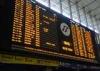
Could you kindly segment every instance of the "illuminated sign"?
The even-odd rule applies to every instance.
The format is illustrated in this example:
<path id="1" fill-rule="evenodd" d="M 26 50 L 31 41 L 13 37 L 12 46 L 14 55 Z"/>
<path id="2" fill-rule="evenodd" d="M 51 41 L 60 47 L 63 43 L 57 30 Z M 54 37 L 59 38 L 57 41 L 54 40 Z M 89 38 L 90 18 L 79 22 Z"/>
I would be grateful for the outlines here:
<path id="1" fill-rule="evenodd" d="M 13 48 L 15 48 L 29 50 L 45 54 L 50 55 L 62 57 L 77 60 L 90 61 L 95 60 L 95 56 L 94 49 L 93 41 L 91 36 L 92 34 L 90 30 L 77 24 L 76 23 L 69 20 L 67 20 L 67 18 L 56 13 L 49 9 L 49 10 L 37 3 L 33 3 L 29 0 L 15 0 L 14 18 L 13 23 L 12 40 L 12 44 Z"/>
<path id="2" fill-rule="evenodd" d="M 62 32 L 65 36 L 70 36 L 70 30 L 67 24 L 66 23 L 62 23 L 60 26 L 60 28 Z"/>
<path id="3" fill-rule="evenodd" d="M 94 59 L 95 57 L 93 49 L 93 44 L 91 38 L 92 40 L 91 35 L 91 34 L 89 30 L 87 30 L 79 25 L 74 25 L 74 23 L 72 23 L 71 27 L 72 31 L 73 43 L 74 48 L 75 52 L 75 55 L 81 56 L 81 57 Z"/>

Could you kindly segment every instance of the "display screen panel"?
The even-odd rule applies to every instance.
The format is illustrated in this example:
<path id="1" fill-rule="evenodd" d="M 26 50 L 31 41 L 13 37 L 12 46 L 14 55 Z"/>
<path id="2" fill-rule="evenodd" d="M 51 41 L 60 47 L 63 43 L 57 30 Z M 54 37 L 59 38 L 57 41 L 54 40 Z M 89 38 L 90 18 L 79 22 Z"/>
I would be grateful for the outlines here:
<path id="1" fill-rule="evenodd" d="M 37 52 L 41 54 L 43 53 L 48 55 L 61 57 L 69 59 L 85 61 L 93 62 L 97 59 L 96 58 L 94 50 L 94 45 L 93 41 L 92 36 L 93 35 L 91 30 L 87 29 L 87 28 L 82 26 L 71 20 L 57 13 L 50 9 L 45 7 L 38 3 L 34 1 L 28 0 L 15 0 L 14 16 L 13 21 L 12 41 L 12 48 L 23 49 Z"/>

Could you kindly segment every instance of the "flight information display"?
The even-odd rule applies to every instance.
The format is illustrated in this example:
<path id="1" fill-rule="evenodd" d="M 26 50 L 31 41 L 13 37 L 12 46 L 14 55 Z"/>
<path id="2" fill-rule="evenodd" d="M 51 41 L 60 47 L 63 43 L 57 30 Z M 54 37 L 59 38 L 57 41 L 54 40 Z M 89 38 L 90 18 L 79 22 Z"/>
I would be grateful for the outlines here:
<path id="1" fill-rule="evenodd" d="M 24 49 L 32 51 L 34 51 L 47 54 L 54 56 L 57 56 L 66 58 L 70 59 L 87 61 L 91 62 L 95 61 L 96 57 L 94 52 L 94 48 L 91 30 L 88 29 L 80 25 L 73 21 L 72 21 L 65 17 L 39 4 L 38 3 L 31 0 L 15 0 L 14 16 L 13 23 L 12 40 L 12 48 Z"/>

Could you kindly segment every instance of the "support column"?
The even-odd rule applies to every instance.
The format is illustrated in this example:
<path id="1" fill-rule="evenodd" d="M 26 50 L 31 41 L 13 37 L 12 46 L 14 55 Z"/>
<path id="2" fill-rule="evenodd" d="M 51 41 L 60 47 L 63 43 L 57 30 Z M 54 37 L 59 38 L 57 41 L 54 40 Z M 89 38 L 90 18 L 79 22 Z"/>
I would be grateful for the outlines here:
<path id="1" fill-rule="evenodd" d="M 51 8 L 51 5 L 50 0 L 48 0 L 49 8 Z"/>
<path id="2" fill-rule="evenodd" d="M 63 11 L 62 10 L 62 0 L 60 0 L 60 9 L 61 15 Z"/>
<path id="3" fill-rule="evenodd" d="M 79 7 L 78 2 L 76 2 L 76 6 L 77 12 L 79 23 L 81 23 L 80 12 L 79 11 Z"/>
<path id="4" fill-rule="evenodd" d="M 88 23 L 86 13 L 85 7 L 83 7 L 83 10 L 86 21 L 86 25 L 88 28 Z"/>
<path id="5" fill-rule="evenodd" d="M 68 1 L 70 13 L 70 18 L 73 19 L 72 14 L 71 5 L 71 1 L 69 0 Z"/>

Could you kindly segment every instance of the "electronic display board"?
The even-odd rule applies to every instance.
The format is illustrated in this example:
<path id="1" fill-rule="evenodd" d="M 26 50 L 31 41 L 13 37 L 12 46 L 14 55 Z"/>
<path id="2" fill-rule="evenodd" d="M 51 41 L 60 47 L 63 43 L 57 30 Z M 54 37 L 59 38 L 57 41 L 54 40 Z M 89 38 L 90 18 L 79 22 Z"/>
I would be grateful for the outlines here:
<path id="1" fill-rule="evenodd" d="M 12 40 L 12 48 L 24 49 L 28 50 L 35 51 L 42 53 L 48 54 L 54 56 L 54 55 L 57 56 L 66 58 L 71 59 L 77 60 L 86 61 L 92 62 L 96 60 L 96 57 L 94 51 L 94 46 L 92 36 L 92 31 L 84 27 L 69 19 L 41 5 L 36 2 L 34 2 L 30 0 L 15 0 L 14 16 L 13 23 Z"/>

